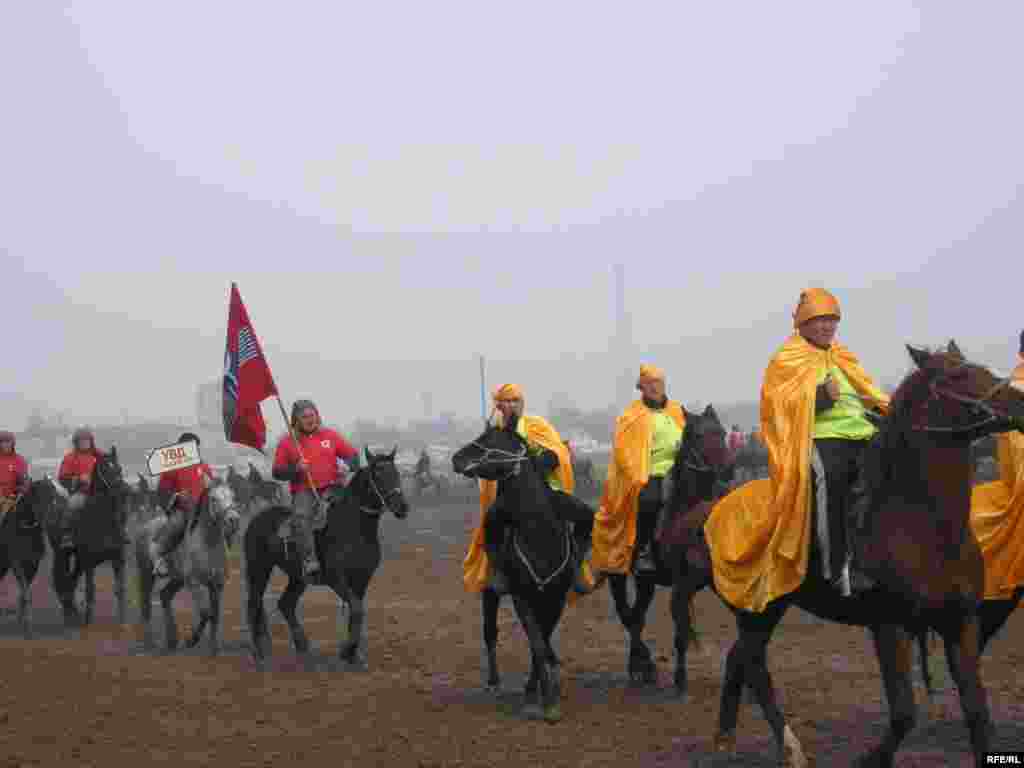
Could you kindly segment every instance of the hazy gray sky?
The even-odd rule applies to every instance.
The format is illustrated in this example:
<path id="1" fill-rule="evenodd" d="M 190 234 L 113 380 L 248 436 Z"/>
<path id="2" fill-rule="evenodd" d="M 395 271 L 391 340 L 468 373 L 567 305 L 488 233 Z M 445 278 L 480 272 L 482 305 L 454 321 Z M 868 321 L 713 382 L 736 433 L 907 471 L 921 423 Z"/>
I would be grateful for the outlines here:
<path id="1" fill-rule="evenodd" d="M 336 423 L 364 416 L 393 422 L 422 414 L 420 391 L 433 391 L 435 410 L 480 411 L 475 353 L 489 356 L 489 382 L 521 380 L 538 411 L 556 391 L 566 391 L 584 408 L 613 399 L 615 372 L 649 359 L 669 369 L 671 393 L 687 401 L 755 400 L 764 364 L 789 331 L 793 303 L 805 285 L 822 284 L 838 294 L 845 310 L 841 336 L 882 380 L 906 370 L 905 341 L 938 344 L 954 334 L 972 357 L 1009 368 L 1020 328 L 1024 108 L 1019 97 L 1024 6 L 1018 2 L 828 2 L 611 4 L 327 3 L 257 4 L 224 0 L 218 3 L 9 3 L 0 14 L 5 105 L 0 147 L 0 243 L 5 301 L 13 303 L 0 390 L 70 408 L 78 420 L 190 417 L 196 384 L 221 372 L 229 283 L 236 279 L 286 399 L 311 394 Z M 612 263 L 623 260 L 637 352 L 625 358 L 612 350 Z M 0 401 L 0 418 L 17 418 L 9 397 Z"/>

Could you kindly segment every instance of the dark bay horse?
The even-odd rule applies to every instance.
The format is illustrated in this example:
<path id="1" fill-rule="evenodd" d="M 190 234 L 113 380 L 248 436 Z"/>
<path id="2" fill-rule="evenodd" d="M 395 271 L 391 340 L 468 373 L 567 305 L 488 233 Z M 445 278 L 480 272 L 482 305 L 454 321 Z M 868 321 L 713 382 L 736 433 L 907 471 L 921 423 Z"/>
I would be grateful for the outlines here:
<path id="1" fill-rule="evenodd" d="M 7 512 L 0 524 L 0 580 L 11 570 L 18 586 L 18 620 L 25 638 L 29 640 L 33 636 L 31 587 L 45 553 L 45 540 L 43 529 L 46 521 L 54 517 L 58 495 L 53 483 L 48 477 L 32 482 L 29 488 L 17 501 L 15 506 Z"/>
<path id="2" fill-rule="evenodd" d="M 366 614 L 365 597 L 370 582 L 381 562 L 379 527 L 381 513 L 390 511 L 399 519 L 407 518 L 409 506 L 402 492 L 400 475 L 394 461 L 395 453 L 375 455 L 365 448 L 367 465 L 359 469 L 345 488 L 338 488 L 328 509 L 326 526 L 314 536 L 323 572 L 318 583 L 328 586 L 347 604 L 349 614 L 348 639 L 339 650 L 339 659 L 351 663 L 363 662 L 360 653 Z M 296 653 L 307 654 L 309 642 L 295 610 L 307 586 L 296 546 L 291 542 L 286 546 L 278 532 L 293 510 L 281 504 L 262 509 L 252 520 L 243 537 L 247 587 L 247 609 L 254 656 L 259 663 L 270 653 L 271 643 L 263 596 L 274 568 L 280 568 L 290 579 L 277 605 L 287 622 Z"/>
<path id="3" fill-rule="evenodd" d="M 608 581 L 618 617 L 628 634 L 627 673 L 633 683 L 654 684 L 657 680 L 657 667 L 649 648 L 642 638 L 647 614 L 658 586 L 672 587 L 685 571 L 685 554 L 683 545 L 700 530 L 712 502 L 724 493 L 722 480 L 726 473 L 729 458 L 726 446 L 726 432 L 713 407 L 709 404 L 702 414 L 685 412 L 686 426 L 668 482 L 670 488 L 663 516 L 662 536 L 653 545 L 660 569 L 655 572 L 642 572 L 635 574 L 635 600 L 631 606 L 627 592 L 627 575 L 609 575 Z M 673 598 L 672 610 L 691 610 L 688 602 L 677 607 Z M 702 506 L 692 517 L 687 517 L 698 503 Z M 692 636 L 675 639 L 687 642 Z"/>
<path id="4" fill-rule="evenodd" d="M 490 426 L 477 438 L 452 455 L 453 471 L 467 477 L 496 481 L 509 517 L 517 521 L 508 545 L 502 548 L 501 568 L 506 576 L 516 612 L 528 639 L 531 651 L 531 672 L 525 687 L 525 713 L 532 718 L 540 714 L 551 723 L 560 720 L 560 662 L 551 645 L 551 637 L 560 620 L 575 579 L 577 547 L 568 524 L 555 508 L 552 495 L 539 469 L 529 455 L 526 441 L 514 430 Z M 499 686 L 496 655 L 499 594 L 486 588 L 481 596 L 488 665 L 488 688 Z M 536 700 L 538 687 L 543 708 L 540 713 Z"/>
<path id="5" fill-rule="evenodd" d="M 871 629 L 889 706 L 890 722 L 882 743 L 859 759 L 857 765 L 891 767 L 900 744 L 916 723 L 916 708 L 911 681 L 914 636 L 930 627 L 943 638 L 949 671 L 959 690 L 961 705 L 978 767 L 990 745 L 992 728 L 986 692 L 979 675 L 981 632 L 979 617 L 984 575 L 980 549 L 969 528 L 971 484 L 970 440 L 1008 428 L 1008 419 L 1024 417 L 1024 396 L 984 367 L 968 363 L 952 341 L 946 350 L 934 352 L 908 347 L 917 369 L 905 378 L 893 396 L 889 414 L 876 438 L 876 460 L 867 463 L 872 505 L 855 536 L 856 562 L 877 583 L 873 589 L 844 598 L 823 578 L 817 544 L 813 541 L 806 578 L 800 588 L 769 603 L 761 614 L 734 609 L 740 636 L 726 658 L 716 750 L 734 751 L 742 686 L 750 686 L 768 721 L 786 765 L 806 766 L 802 747 L 779 708 L 767 663 L 767 646 L 785 611 L 793 604 L 820 618 Z M 706 543 L 702 538 L 689 547 L 686 598 L 711 582 L 710 569 L 697 566 L 710 561 Z M 688 633 L 688 615 L 684 611 L 675 618 L 685 624 L 677 632 Z"/>
<path id="6" fill-rule="evenodd" d="M 73 545 L 69 550 L 61 547 L 62 530 L 58 520 L 50 520 L 47 526 L 47 533 L 53 552 L 52 584 L 62 606 L 66 626 L 71 626 L 80 619 L 85 626 L 94 620 L 96 594 L 95 571 L 98 566 L 109 562 L 113 570 L 118 624 L 124 624 L 126 620 L 124 514 L 127 489 L 116 448 L 112 447 L 109 453 L 99 454 L 93 474 L 91 494 L 72 531 Z M 78 582 L 84 574 L 86 579 L 86 600 L 84 617 L 80 617 L 74 598 Z"/>

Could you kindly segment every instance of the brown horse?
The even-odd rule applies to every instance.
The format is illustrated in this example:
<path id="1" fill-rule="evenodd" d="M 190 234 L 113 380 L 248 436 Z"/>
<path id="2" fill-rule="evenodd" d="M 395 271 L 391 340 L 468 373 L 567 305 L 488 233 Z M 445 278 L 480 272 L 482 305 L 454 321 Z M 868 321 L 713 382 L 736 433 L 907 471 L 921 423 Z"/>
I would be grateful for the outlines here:
<path id="1" fill-rule="evenodd" d="M 946 350 L 933 353 L 907 346 L 917 369 L 906 377 L 892 398 L 891 409 L 873 448 L 877 460 L 870 463 L 871 508 L 856 535 L 857 562 L 876 582 L 875 588 L 845 598 L 822 577 L 820 552 L 812 542 L 806 577 L 798 589 L 769 603 L 761 614 L 733 609 L 740 634 L 726 659 L 716 750 L 734 751 L 739 706 L 744 683 L 751 688 L 768 721 L 786 765 L 806 766 L 802 748 L 779 708 L 767 666 L 767 645 L 786 610 L 793 605 L 826 620 L 871 628 L 890 711 L 890 725 L 881 744 L 859 759 L 859 766 L 892 766 L 898 747 L 916 723 L 916 709 L 911 680 L 914 635 L 927 628 L 935 629 L 944 641 L 950 675 L 956 683 L 977 766 L 982 765 L 992 731 L 986 691 L 979 677 L 981 631 L 979 617 L 984 575 L 980 550 L 968 524 L 971 488 L 971 440 L 1012 427 L 1009 419 L 1024 418 L 1024 395 L 984 367 L 968 363 L 952 340 Z M 711 582 L 707 544 L 701 538 L 691 543 L 680 603 Z M 689 612 L 674 611 L 678 636 L 689 636 Z M 685 654 L 685 641 L 676 648 Z M 685 658 L 676 668 L 685 671 Z"/>

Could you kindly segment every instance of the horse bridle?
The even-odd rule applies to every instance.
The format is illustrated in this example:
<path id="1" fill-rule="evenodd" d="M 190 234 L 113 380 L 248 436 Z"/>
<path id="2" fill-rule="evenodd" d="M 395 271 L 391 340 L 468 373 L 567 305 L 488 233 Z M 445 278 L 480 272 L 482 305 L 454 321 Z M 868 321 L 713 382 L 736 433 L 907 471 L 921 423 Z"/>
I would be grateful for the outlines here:
<path id="1" fill-rule="evenodd" d="M 381 505 L 381 509 L 375 509 L 368 507 L 362 507 L 363 511 L 369 514 L 378 515 L 382 514 L 386 511 L 396 514 L 387 500 L 393 496 L 402 494 L 400 484 L 392 489 L 386 494 L 382 493 L 377 485 L 373 470 L 373 463 L 362 469 L 367 472 L 369 480 L 369 484 Z"/>
<path id="2" fill-rule="evenodd" d="M 1011 383 L 1012 377 L 1000 378 L 983 396 L 976 398 L 968 396 L 940 387 L 941 383 L 967 366 L 962 364 L 929 381 L 930 397 L 926 402 L 941 401 L 943 398 L 966 405 L 984 414 L 981 420 L 966 426 L 948 427 L 939 427 L 926 425 L 914 428 L 920 431 L 953 434 L 968 433 L 997 421 L 1001 418 L 989 404 L 992 398 Z"/>
<path id="3" fill-rule="evenodd" d="M 519 474 L 522 463 L 529 460 L 528 448 L 524 445 L 521 451 L 513 452 L 502 449 L 485 446 L 475 439 L 470 445 L 483 450 L 483 455 L 467 465 L 464 472 L 488 464 L 509 464 L 513 465 L 509 472 L 500 479 L 504 480 Z M 501 458 L 491 459 L 490 454 L 497 454 Z"/>

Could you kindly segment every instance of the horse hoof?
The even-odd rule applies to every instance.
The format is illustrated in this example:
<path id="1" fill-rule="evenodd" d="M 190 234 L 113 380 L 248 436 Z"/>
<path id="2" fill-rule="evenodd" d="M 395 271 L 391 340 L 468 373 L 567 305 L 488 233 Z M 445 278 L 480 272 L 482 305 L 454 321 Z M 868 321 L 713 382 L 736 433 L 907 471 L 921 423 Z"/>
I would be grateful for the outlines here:
<path id="1" fill-rule="evenodd" d="M 729 732 L 727 733 L 720 733 L 716 735 L 713 744 L 713 752 L 720 753 L 731 755 L 735 755 L 737 747 L 735 732 Z"/>
<path id="2" fill-rule="evenodd" d="M 557 702 L 544 708 L 543 716 L 545 721 L 549 723 L 556 723 L 560 721 L 562 717 L 560 706 Z"/>
<path id="3" fill-rule="evenodd" d="M 783 735 L 782 764 L 788 768 L 807 768 L 808 761 L 803 752 L 801 744 L 790 727 L 786 724 Z"/>
<path id="4" fill-rule="evenodd" d="M 525 719 L 532 720 L 539 720 L 544 718 L 544 712 L 539 704 L 535 702 L 527 703 L 523 708 L 522 714 Z"/>
<path id="5" fill-rule="evenodd" d="M 488 695 L 497 697 L 501 694 L 500 684 L 497 682 L 488 682 L 484 687 L 484 693 Z"/>
<path id="6" fill-rule="evenodd" d="M 675 697 L 676 701 L 680 703 L 685 704 L 689 703 L 690 696 L 686 688 L 681 688 L 677 686 L 675 689 Z"/>

